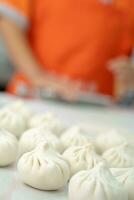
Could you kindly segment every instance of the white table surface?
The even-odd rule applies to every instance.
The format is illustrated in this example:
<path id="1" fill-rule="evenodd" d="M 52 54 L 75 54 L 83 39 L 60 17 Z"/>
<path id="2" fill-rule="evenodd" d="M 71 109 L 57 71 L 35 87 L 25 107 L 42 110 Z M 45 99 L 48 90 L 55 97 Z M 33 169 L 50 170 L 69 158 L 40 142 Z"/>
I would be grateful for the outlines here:
<path id="1" fill-rule="evenodd" d="M 89 106 L 72 105 L 60 103 L 46 101 L 42 102 L 43 101 L 37 101 L 29 100 L 25 102 L 34 110 L 41 112 L 47 111 L 51 111 L 58 115 L 66 124 L 80 124 L 82 125 L 92 132 L 99 132 L 104 131 L 108 129 L 113 128 L 124 130 L 134 134 L 134 110 L 127 110 L 123 109 L 123 110 L 115 108 L 104 108 Z M 16 167 L 10 167 L 6 168 L 0 168 L 0 200 L 67 200 L 67 188 L 63 189 L 58 192 L 44 192 L 33 189 L 21 183 L 16 170 Z M 0 94 L 0 106 L 1 106 L 14 100 L 14 97 L 3 94 Z"/>

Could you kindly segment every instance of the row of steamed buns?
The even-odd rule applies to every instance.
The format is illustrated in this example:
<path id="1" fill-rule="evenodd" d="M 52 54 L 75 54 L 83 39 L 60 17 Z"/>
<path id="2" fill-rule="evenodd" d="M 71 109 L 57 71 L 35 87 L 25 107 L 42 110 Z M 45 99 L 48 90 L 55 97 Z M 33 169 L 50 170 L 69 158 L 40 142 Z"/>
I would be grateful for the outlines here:
<path id="1" fill-rule="evenodd" d="M 0 167 L 7 166 L 17 161 L 18 162 L 17 167 L 21 180 L 26 184 L 34 188 L 42 190 L 57 190 L 65 186 L 69 181 L 69 200 L 86 200 L 90 199 L 95 200 L 112 200 L 116 199 L 121 200 L 134 200 L 134 192 L 133 188 L 134 184 L 134 144 L 133 137 L 126 135 L 122 135 L 116 131 L 111 131 L 108 133 L 99 134 L 96 138 L 78 126 L 67 128 L 62 121 L 52 114 L 48 113 L 42 114 L 33 113 L 23 102 L 16 102 L 5 107 L 0 110 Z"/>

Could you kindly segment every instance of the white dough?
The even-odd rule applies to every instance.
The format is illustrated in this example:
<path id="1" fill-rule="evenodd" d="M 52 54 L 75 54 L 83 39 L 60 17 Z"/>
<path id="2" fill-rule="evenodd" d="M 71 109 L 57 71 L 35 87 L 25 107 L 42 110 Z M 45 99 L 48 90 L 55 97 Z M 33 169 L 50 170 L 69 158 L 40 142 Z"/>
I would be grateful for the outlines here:
<path id="1" fill-rule="evenodd" d="M 20 114 L 15 113 L 17 112 L 12 111 L 9 109 L 4 109 L 0 111 L 0 127 L 5 129 L 12 133 L 13 134 L 18 138 L 20 138 L 20 137 L 27 128 L 27 123 L 23 116 Z"/>
<path id="2" fill-rule="evenodd" d="M 44 144 L 39 145 L 36 149 L 23 155 L 20 159 L 18 163 L 18 170 L 21 178 L 24 183 L 34 188 L 42 190 L 57 190 L 61 188 L 66 185 L 70 177 L 70 167 L 68 162 L 58 153 L 51 149 L 48 143 L 44 143 Z"/>
<path id="3" fill-rule="evenodd" d="M 128 192 L 129 196 L 129 200 L 134 200 L 134 168 L 114 168 L 110 169 L 112 173 L 119 182 L 125 187 Z"/>
<path id="4" fill-rule="evenodd" d="M 0 128 L 0 166 L 5 167 L 3 166 L 7 166 L 13 163 L 14 162 L 15 162 L 17 156 L 18 150 L 18 142 L 15 136 L 10 133 L 9 132 L 5 130 Z"/>
<path id="5" fill-rule="evenodd" d="M 73 146 L 69 148 L 64 152 L 63 156 L 67 159 L 70 164 L 71 168 L 71 175 L 73 175 L 82 170 L 85 170 L 94 168 L 97 164 L 101 162 L 105 162 L 102 158 L 101 156 L 100 156 L 96 153 L 94 148 L 92 144 L 86 144 L 88 145 L 78 146 Z"/>
<path id="6" fill-rule="evenodd" d="M 57 136 L 60 136 L 66 128 L 65 129 L 65 125 L 53 114 L 51 113 L 48 113 L 44 114 L 38 114 L 33 117 L 30 121 L 29 126 L 32 128 L 37 127 L 41 127 L 39 126 L 50 128 L 50 129 L 53 133 L 54 134 Z"/>
<path id="7" fill-rule="evenodd" d="M 86 171 L 82 171 L 73 176 L 70 182 L 69 187 L 69 200 L 128 200 L 128 196 L 127 192 L 119 182 L 114 178 L 110 172 L 110 171 L 104 164 L 100 164 L 91 170 Z"/>
<path id="8" fill-rule="evenodd" d="M 105 152 L 104 151 L 103 157 L 107 162 L 109 166 L 109 167 L 114 168 L 123 168 L 134 167 L 134 157 L 133 159 L 134 150 L 129 144 L 125 143 L 125 144 L 115 147 L 114 147 L 110 149 Z"/>
<path id="9" fill-rule="evenodd" d="M 113 130 L 110 131 L 106 133 L 100 134 L 96 139 L 96 148 L 98 153 L 102 153 L 109 149 L 122 144 L 125 142 L 126 142 L 127 139 L 117 131 L 113 129 Z"/>
<path id="10" fill-rule="evenodd" d="M 93 138 L 90 137 L 85 130 L 84 131 L 81 127 L 77 126 L 73 126 L 75 127 L 72 127 L 65 132 L 61 137 L 61 140 L 63 144 L 65 149 L 66 149 L 72 146 L 79 146 L 84 145 L 89 143 L 93 143 Z"/>
<path id="11" fill-rule="evenodd" d="M 46 130 L 43 128 L 32 128 L 34 129 L 30 129 L 25 132 L 22 136 L 19 142 L 19 155 L 21 155 L 27 152 L 31 151 L 35 148 L 41 143 L 44 141 L 46 141 L 51 144 L 52 147 L 57 151 L 61 153 L 62 151 L 63 153 L 63 146 L 60 140 L 54 135 L 53 135 L 51 131 L 46 129 Z"/>

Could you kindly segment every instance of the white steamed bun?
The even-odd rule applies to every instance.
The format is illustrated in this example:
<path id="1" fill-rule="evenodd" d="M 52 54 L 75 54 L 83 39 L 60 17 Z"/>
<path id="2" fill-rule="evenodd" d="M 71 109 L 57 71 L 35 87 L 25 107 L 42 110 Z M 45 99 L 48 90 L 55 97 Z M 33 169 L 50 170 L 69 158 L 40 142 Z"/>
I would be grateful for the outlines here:
<path id="1" fill-rule="evenodd" d="M 61 153 L 62 151 L 63 153 L 63 146 L 60 140 L 53 134 L 52 133 L 51 131 L 46 129 L 47 130 L 40 128 L 32 128 L 34 129 L 30 129 L 25 132 L 20 139 L 19 144 L 19 155 L 21 155 L 27 152 L 31 151 L 35 148 L 41 143 L 44 141 L 46 141 L 57 151 Z"/>
<path id="2" fill-rule="evenodd" d="M 109 166 L 109 167 L 114 168 L 125 168 L 134 167 L 134 157 L 133 159 L 134 149 L 128 144 L 126 143 L 119 146 L 115 147 L 114 147 L 110 149 L 105 152 L 104 151 L 103 157 L 107 162 Z"/>
<path id="3" fill-rule="evenodd" d="M 123 187 L 112 175 L 109 169 L 103 164 L 99 164 L 99 165 L 92 169 L 87 171 L 82 171 L 73 176 L 70 182 L 69 187 L 69 200 L 128 200 L 128 196 L 127 191 Z"/>
<path id="4" fill-rule="evenodd" d="M 29 125 L 31 128 L 43 126 L 44 127 L 50 128 L 52 130 L 53 134 L 57 135 L 55 136 L 60 136 L 63 132 L 65 130 L 65 126 L 54 114 L 50 113 L 45 113 L 47 114 L 38 114 L 33 117 L 30 121 Z"/>
<path id="5" fill-rule="evenodd" d="M 61 188 L 66 185 L 70 177 L 70 168 L 69 164 L 63 157 L 63 156 L 51 149 L 48 143 L 44 143 L 39 145 L 36 149 L 23 155 L 20 159 L 18 163 L 18 170 L 21 178 L 24 183 L 34 188 L 42 190 L 57 190 Z"/>
<path id="6" fill-rule="evenodd" d="M 125 187 L 128 192 L 129 196 L 129 200 L 134 200 L 134 168 L 114 168 L 110 169 L 112 173 L 119 182 Z"/>
<path id="7" fill-rule="evenodd" d="M 81 127 L 77 126 L 75 126 L 70 128 L 61 136 L 61 140 L 63 144 L 65 149 L 66 149 L 72 146 L 79 146 L 84 145 L 89 143 L 93 143 L 93 138 L 90 137 L 85 130 L 84 131 Z"/>
<path id="8" fill-rule="evenodd" d="M 98 153 L 102 153 L 111 148 L 122 144 L 126 141 L 126 138 L 117 131 L 116 130 L 112 130 L 106 133 L 100 134 L 96 139 L 96 146 Z"/>
<path id="9" fill-rule="evenodd" d="M 19 100 L 15 101 L 8 106 L 8 110 L 9 108 L 10 110 L 22 115 L 25 119 L 25 120 L 29 121 L 34 114 L 34 113 L 23 101 Z"/>
<path id="10" fill-rule="evenodd" d="M 17 156 L 18 150 L 18 142 L 15 136 L 10 133 L 9 132 L 5 130 L 0 128 L 0 166 L 5 167 L 3 166 L 7 166 L 13 163 L 14 162 L 15 162 Z"/>
<path id="11" fill-rule="evenodd" d="M 17 114 L 17 113 L 12 111 L 9 109 L 4 109 L 0 111 L 0 127 L 5 129 L 12 133 L 13 134 L 18 138 L 20 138 L 20 137 L 27 128 L 27 123 L 23 116 L 21 114 Z"/>
<path id="12" fill-rule="evenodd" d="M 94 145 L 90 144 L 92 143 L 81 146 L 73 146 L 69 148 L 65 151 L 63 155 L 70 164 L 71 168 L 71 175 L 73 175 L 82 170 L 92 169 L 93 168 L 99 163 L 104 161 L 95 151 L 93 146 Z"/>

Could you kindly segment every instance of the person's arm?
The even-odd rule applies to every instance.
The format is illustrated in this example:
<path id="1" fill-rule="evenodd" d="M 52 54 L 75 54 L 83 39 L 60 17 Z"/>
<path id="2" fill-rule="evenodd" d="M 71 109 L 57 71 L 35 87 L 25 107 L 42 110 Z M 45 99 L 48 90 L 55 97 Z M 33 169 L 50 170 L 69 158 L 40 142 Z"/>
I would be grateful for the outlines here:
<path id="1" fill-rule="evenodd" d="M 40 85 L 44 79 L 44 75 L 43 74 L 40 70 L 40 65 L 35 58 L 30 47 L 27 39 L 26 34 L 17 24 L 11 21 L 5 17 L 0 17 L 0 32 L 4 40 L 8 50 L 8 52 L 13 63 L 16 68 L 17 71 L 21 72 L 30 80 L 31 84 Z"/>
<path id="2" fill-rule="evenodd" d="M 35 87 L 45 87 L 49 88 L 63 96 L 67 99 L 74 99 L 74 97 L 76 97 L 79 90 L 79 86 L 80 84 L 76 82 L 75 83 L 68 80 L 56 77 L 49 74 L 47 72 L 41 71 L 40 62 L 39 64 L 32 52 L 32 50 L 29 45 L 25 32 L 18 25 L 12 21 L 11 21 L 5 17 L 1 17 L 0 20 L 0 32 L 2 35 L 6 44 L 9 54 L 13 63 L 16 68 L 16 70 L 23 73 L 30 81 L 31 85 Z"/>

